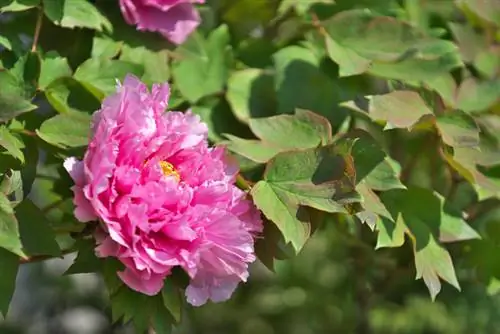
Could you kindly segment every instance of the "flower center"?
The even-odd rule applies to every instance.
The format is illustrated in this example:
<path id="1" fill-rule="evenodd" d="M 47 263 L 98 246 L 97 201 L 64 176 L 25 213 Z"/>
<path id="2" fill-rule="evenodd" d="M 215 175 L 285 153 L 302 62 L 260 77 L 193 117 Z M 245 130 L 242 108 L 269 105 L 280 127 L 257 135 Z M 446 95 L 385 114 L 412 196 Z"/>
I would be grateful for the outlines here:
<path id="1" fill-rule="evenodd" d="M 161 168 L 162 172 L 166 177 L 171 176 L 175 177 L 178 180 L 176 181 L 180 181 L 180 176 L 179 174 L 172 164 L 166 161 L 162 160 L 158 162 Z"/>

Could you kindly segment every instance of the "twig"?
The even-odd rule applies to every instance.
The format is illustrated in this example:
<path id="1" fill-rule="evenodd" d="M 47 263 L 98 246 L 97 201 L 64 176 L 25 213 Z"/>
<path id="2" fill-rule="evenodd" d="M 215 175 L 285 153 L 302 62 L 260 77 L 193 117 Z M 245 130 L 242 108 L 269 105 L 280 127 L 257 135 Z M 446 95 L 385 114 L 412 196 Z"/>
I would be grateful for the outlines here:
<path id="1" fill-rule="evenodd" d="M 42 26 L 43 20 L 43 5 L 41 4 L 38 8 L 38 13 L 36 25 L 34 35 L 34 37 L 32 45 L 31 52 L 36 52 L 39 38 Z"/>
<path id="2" fill-rule="evenodd" d="M 39 262 L 51 259 L 55 259 L 56 258 L 62 259 L 64 255 L 65 255 L 76 252 L 78 250 L 74 249 L 66 249 L 68 250 L 64 250 L 61 252 L 61 256 L 41 255 L 36 255 L 24 258 L 20 258 L 20 263 L 23 264 L 30 263 Z"/>
<path id="3" fill-rule="evenodd" d="M 241 190 L 245 190 L 246 191 L 251 189 L 251 185 L 249 181 L 245 180 L 239 173 L 236 179 L 236 184 Z"/>

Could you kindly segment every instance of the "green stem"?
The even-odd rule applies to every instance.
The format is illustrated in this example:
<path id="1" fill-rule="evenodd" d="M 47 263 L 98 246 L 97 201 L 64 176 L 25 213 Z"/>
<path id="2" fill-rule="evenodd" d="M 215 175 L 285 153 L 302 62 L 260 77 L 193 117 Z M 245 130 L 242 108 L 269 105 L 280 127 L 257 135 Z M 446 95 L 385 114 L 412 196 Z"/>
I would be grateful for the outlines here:
<path id="1" fill-rule="evenodd" d="M 37 20 L 35 28 L 34 37 L 32 45 L 31 52 L 36 52 L 37 50 L 38 41 L 39 39 L 43 21 L 43 5 L 40 5 L 38 8 L 38 13 Z"/>
<path id="2" fill-rule="evenodd" d="M 239 174 L 238 175 L 236 179 L 236 183 L 237 187 L 241 189 L 242 190 L 247 191 L 251 189 L 251 187 L 250 183 L 246 180 Z"/>

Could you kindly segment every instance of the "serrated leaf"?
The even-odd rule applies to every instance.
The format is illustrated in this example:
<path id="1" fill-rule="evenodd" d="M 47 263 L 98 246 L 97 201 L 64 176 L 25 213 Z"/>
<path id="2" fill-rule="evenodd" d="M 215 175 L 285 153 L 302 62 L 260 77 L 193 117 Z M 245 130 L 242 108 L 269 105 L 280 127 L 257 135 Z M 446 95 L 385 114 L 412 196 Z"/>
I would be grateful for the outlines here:
<path id="1" fill-rule="evenodd" d="M 275 79 L 275 87 L 278 104 L 278 114 L 292 113 L 297 108 L 312 110 L 328 118 L 333 121 L 334 117 L 332 109 L 339 99 L 340 87 L 336 86 L 333 80 L 320 69 L 320 61 L 312 51 L 302 47 L 296 46 L 291 46 L 281 49 L 273 55 L 273 61 L 275 65 L 276 72 Z"/>
<path id="2" fill-rule="evenodd" d="M 374 231 L 375 226 L 380 223 L 379 220 L 385 217 L 385 218 L 392 219 L 390 214 L 385 207 L 378 196 L 365 182 L 360 182 L 356 187 L 356 192 L 360 195 L 363 208 L 363 210 L 355 214 L 362 222 L 367 224 Z"/>
<path id="3" fill-rule="evenodd" d="M 24 11 L 32 8 L 40 4 L 40 0 L 0 0 L 0 13 L 7 12 L 13 12 Z"/>
<path id="4" fill-rule="evenodd" d="M 8 128 L 4 126 L 0 126 L 0 146 L 6 149 L 8 153 L 23 163 L 24 163 L 24 155 L 21 148 L 24 148 L 24 143 L 18 138 L 10 132 Z"/>
<path id="5" fill-rule="evenodd" d="M 12 46 L 11 42 L 8 37 L 0 35 L 0 46 L 2 46 L 6 49 L 8 50 L 12 50 Z"/>
<path id="6" fill-rule="evenodd" d="M 454 79 L 450 73 L 445 73 L 445 74 L 426 80 L 425 79 L 425 84 L 430 88 L 436 91 L 441 97 L 446 104 L 450 106 L 454 105 L 455 97 L 457 89 L 457 85 Z"/>
<path id="7" fill-rule="evenodd" d="M 462 55 L 462 59 L 467 62 L 472 62 L 476 57 L 478 53 L 486 47 L 486 41 L 484 37 L 480 34 L 476 33 L 472 27 L 467 25 L 460 24 L 451 22 L 449 23 L 450 29 L 458 43 L 460 51 Z"/>
<path id="8" fill-rule="evenodd" d="M 16 284 L 16 279 L 18 271 L 19 263 L 19 258 L 14 254 L 4 249 L 0 248 L 0 265 L 2 269 L 2 273 L 0 276 L 0 312 L 5 318 L 7 314 L 12 296 L 13 296 Z"/>
<path id="9" fill-rule="evenodd" d="M 378 233 L 377 238 L 377 243 L 375 249 L 383 248 L 388 247 L 394 248 L 395 247 L 400 247 L 404 244 L 405 238 L 406 227 L 401 217 L 399 217 L 394 221 L 385 217 L 381 217 L 378 221 L 377 219 L 376 228 Z"/>
<path id="10" fill-rule="evenodd" d="M 14 215 L 13 210 L 9 201 L 5 194 L 0 193 L 0 248 L 3 248 L 19 256 L 24 257 L 25 255 L 22 250 L 22 246 L 20 238 L 18 223 Z"/>
<path id="11" fill-rule="evenodd" d="M 455 111 L 454 112 L 441 115 L 436 118 L 436 124 L 444 142 L 448 145 L 454 147 L 476 147 L 480 145 L 479 129 L 473 118 L 463 112 Z"/>
<path id="12" fill-rule="evenodd" d="M 282 115 L 265 118 L 254 118 L 250 119 L 249 124 L 250 128 L 255 135 L 263 141 L 285 148 L 291 149 L 296 148 L 309 148 L 317 146 L 321 144 L 328 144 L 332 139 L 332 131 L 331 126 L 327 119 L 313 112 L 307 110 L 295 109 L 295 115 Z"/>
<path id="13" fill-rule="evenodd" d="M 230 150 L 257 162 L 266 162 L 275 155 L 280 152 L 296 149 L 304 149 L 317 147 L 329 143 L 332 139 L 332 131 L 331 126 L 328 120 L 317 114 L 306 110 L 297 109 L 294 115 L 281 115 L 264 118 L 253 118 L 249 120 L 249 125 L 252 132 L 261 140 L 251 140 L 243 139 L 233 136 L 225 136 L 230 140 L 227 144 Z"/>
<path id="14" fill-rule="evenodd" d="M 433 300 L 441 288 L 439 277 L 460 289 L 448 251 L 439 244 L 437 240 L 444 242 L 479 238 L 478 234 L 461 218 L 444 211 L 444 199 L 430 190 L 422 188 L 413 187 L 406 190 L 393 190 L 382 193 L 381 199 L 394 219 L 402 219 L 414 245 L 415 261 L 417 272 L 417 278 L 423 278 L 430 291 Z"/>
<path id="15" fill-rule="evenodd" d="M 227 26 L 223 25 L 213 31 L 206 40 L 200 34 L 196 32 L 191 35 L 188 40 L 179 47 L 177 51 L 181 55 L 181 59 L 174 61 L 172 71 L 177 86 L 182 95 L 186 97 L 189 101 L 193 103 L 206 96 L 222 91 L 228 76 L 228 63 L 230 58 L 229 33 Z"/>
<path id="16" fill-rule="evenodd" d="M 468 113 L 484 111 L 496 104 L 500 99 L 500 78 L 489 80 L 481 80 L 473 78 L 468 78 L 462 82 L 458 90 L 455 107 Z"/>
<path id="17" fill-rule="evenodd" d="M 273 90 L 274 85 L 273 76 L 260 69 L 244 69 L 246 70 L 236 71 L 232 73 L 228 80 L 228 88 L 226 94 L 227 99 L 235 115 L 240 121 L 247 122 L 252 118 L 271 116 L 275 113 L 275 96 Z"/>
<path id="18" fill-rule="evenodd" d="M 30 255 L 50 255 L 55 257 L 61 255 L 61 251 L 56 240 L 56 236 L 43 212 L 29 199 L 24 199 L 15 209 L 15 215 L 17 218 L 19 226 L 21 242 L 26 253 Z"/>
<path id="19" fill-rule="evenodd" d="M 298 253 L 309 236 L 311 230 L 309 213 L 301 206 L 306 206 L 329 212 L 345 212 L 343 205 L 359 201 L 359 197 L 354 191 L 354 169 L 350 156 L 340 151 L 338 147 L 332 145 L 324 147 L 300 151 L 292 151 L 279 154 L 269 162 L 263 180 L 259 181 L 252 189 L 251 193 L 256 206 L 281 230 L 286 242 L 290 242 Z"/>
<path id="20" fill-rule="evenodd" d="M 308 217 L 305 211 L 299 212 L 298 204 L 286 197 L 282 197 L 275 193 L 271 185 L 263 181 L 259 181 L 252 189 L 252 194 L 255 204 L 264 214 L 269 219 L 275 223 L 280 230 L 284 237 L 286 242 L 291 242 L 294 248 L 298 253 L 301 249 L 308 239 L 311 232 L 311 228 L 308 221 Z"/>
<path id="21" fill-rule="evenodd" d="M 122 81 L 128 73 L 140 77 L 144 74 L 144 66 L 125 61 L 117 60 L 113 60 L 102 58 L 90 58 L 77 68 L 74 74 L 74 78 L 79 81 L 91 92 L 97 97 L 101 99 L 105 96 L 114 93 L 116 90 L 117 80 Z"/>
<path id="22" fill-rule="evenodd" d="M 49 52 L 44 57 L 42 61 L 41 66 L 40 76 L 38 84 L 39 88 L 43 90 L 50 84 L 55 80 L 62 77 L 67 77 L 71 76 L 72 72 L 67 59 L 63 57 L 58 56 L 57 53 Z"/>
<path id="23" fill-rule="evenodd" d="M 316 4 L 333 4 L 336 2 L 333 0 L 311 0 L 307 1 L 297 0 L 282 0 L 278 9 L 278 13 L 281 15 L 285 14 L 288 10 L 293 9 L 299 14 L 302 15 L 306 13 L 310 8 Z"/>
<path id="24" fill-rule="evenodd" d="M 477 165 L 487 165 L 483 162 L 488 162 L 488 157 L 484 157 L 484 154 L 478 148 L 464 147 L 459 147 L 454 149 L 453 155 L 447 152 L 445 152 L 444 156 L 449 165 L 453 168 L 468 181 L 476 187 L 478 187 L 489 193 L 495 194 L 500 192 L 500 186 L 477 169 Z"/>
<path id="25" fill-rule="evenodd" d="M 81 147 L 87 145 L 89 137 L 91 116 L 85 113 L 77 112 L 73 112 L 57 115 L 43 122 L 39 130 L 36 131 L 40 138 L 50 144 L 63 148 Z"/>
<path id="26" fill-rule="evenodd" d="M 23 113 L 36 109 L 35 105 L 31 104 L 29 96 L 27 98 L 23 82 L 22 82 L 12 74 L 6 71 L 0 71 L 0 122 L 6 122 Z"/>
<path id="27" fill-rule="evenodd" d="M 141 79 L 146 83 L 150 84 L 167 82 L 170 78 L 169 57 L 169 51 L 167 50 L 154 51 L 143 46 L 130 48 L 128 45 L 124 44 L 121 50 L 120 60 L 127 61 L 133 63 L 144 65 L 144 74 Z"/>
<path id="28" fill-rule="evenodd" d="M 496 0 L 458 0 L 459 5 L 464 5 L 475 13 L 483 19 L 500 26 L 500 3 Z"/>
<path id="29" fill-rule="evenodd" d="M 439 278 L 444 280 L 460 291 L 460 286 L 457 280 L 451 257 L 450 256 L 448 251 L 436 243 L 432 236 L 424 247 L 418 247 L 418 241 L 415 250 L 416 279 L 424 278 L 423 279 L 429 290 L 432 299 L 434 300 L 441 289 L 441 284 Z"/>
<path id="30" fill-rule="evenodd" d="M 84 85 L 71 77 L 62 77 L 51 82 L 45 89 L 45 96 L 47 100 L 56 111 L 60 113 L 81 112 L 86 112 L 90 114 L 99 109 L 100 105 L 99 99 L 86 89 Z"/>
<path id="31" fill-rule="evenodd" d="M 0 184 L 0 191 L 6 195 L 9 195 L 15 192 L 21 188 L 22 186 L 21 172 L 16 170 L 9 170 L 8 172 L 3 175 L 3 178 Z"/>
<path id="32" fill-rule="evenodd" d="M 83 273 L 91 273 L 100 271 L 102 268 L 102 263 L 100 259 L 96 257 L 95 250 L 96 246 L 94 240 L 85 240 L 81 239 L 76 241 L 76 247 L 78 251 L 77 256 L 73 263 L 64 274 L 67 275 Z"/>
<path id="33" fill-rule="evenodd" d="M 178 287 L 176 287 L 171 279 L 167 279 L 164 281 L 164 285 L 161 291 L 162 298 L 164 306 L 170 313 L 176 322 L 179 323 L 181 319 L 182 304 L 181 293 Z"/>
<path id="34" fill-rule="evenodd" d="M 371 189 L 380 190 L 386 190 L 398 188 L 405 188 L 399 178 L 400 169 L 399 164 L 388 156 L 371 136 L 364 132 L 359 135 L 358 139 L 354 144 L 352 151 L 352 155 L 354 160 L 356 171 L 357 183 L 362 182 Z"/>
<path id="35" fill-rule="evenodd" d="M 495 79 L 495 78 L 499 72 L 500 68 L 500 46 L 494 45 L 485 50 L 481 50 L 474 60 L 474 65 L 481 74 L 485 77 L 489 79 Z"/>
<path id="36" fill-rule="evenodd" d="M 371 64 L 370 60 L 362 57 L 355 52 L 351 49 L 343 47 L 327 35 L 326 34 L 325 39 L 327 53 L 330 58 L 339 65 L 339 77 L 350 76 L 360 74 L 366 72 L 369 68 Z"/>
<path id="37" fill-rule="evenodd" d="M 24 91 L 24 96 L 29 97 L 33 97 L 37 90 L 39 77 L 40 75 L 41 63 L 40 54 L 33 52 L 29 52 L 18 59 L 10 71 L 11 74 L 17 77 L 19 83 L 21 83 Z"/>
<path id="38" fill-rule="evenodd" d="M 69 28 L 73 28 L 77 27 L 94 29 L 100 31 L 104 29 L 111 30 L 112 28 L 111 24 L 106 17 L 102 15 L 98 9 L 90 2 L 85 0 L 51 0 L 49 1 L 44 1 L 44 6 L 43 6 L 45 15 L 54 23 L 63 27 Z"/>
<path id="39" fill-rule="evenodd" d="M 456 46 L 451 42 L 427 36 L 421 31 L 409 24 L 392 17 L 378 15 L 368 10 L 355 9 L 341 12 L 330 19 L 322 23 L 326 40 L 329 45 L 330 51 L 334 51 L 334 60 L 339 63 L 344 74 L 356 74 L 361 73 L 365 70 L 372 74 L 393 79 L 408 80 L 425 80 L 445 73 L 456 67 L 461 65 Z M 327 41 L 332 40 L 335 44 Z"/>
<path id="40" fill-rule="evenodd" d="M 208 125 L 208 138 L 212 141 L 217 143 L 224 139 L 223 135 L 229 132 L 232 133 L 244 134 L 249 133 L 248 129 L 242 124 L 237 121 L 230 109 L 230 107 L 225 99 L 217 97 L 212 97 L 206 99 L 201 103 L 192 107 L 191 111 L 195 114 L 199 115 L 202 121 Z"/>
<path id="41" fill-rule="evenodd" d="M 382 120 L 387 122 L 386 128 L 410 128 L 421 119 L 424 115 L 432 115 L 432 112 L 418 93 L 411 91 L 395 91 L 387 94 L 372 96 L 370 100 L 369 115 L 376 120 Z"/>

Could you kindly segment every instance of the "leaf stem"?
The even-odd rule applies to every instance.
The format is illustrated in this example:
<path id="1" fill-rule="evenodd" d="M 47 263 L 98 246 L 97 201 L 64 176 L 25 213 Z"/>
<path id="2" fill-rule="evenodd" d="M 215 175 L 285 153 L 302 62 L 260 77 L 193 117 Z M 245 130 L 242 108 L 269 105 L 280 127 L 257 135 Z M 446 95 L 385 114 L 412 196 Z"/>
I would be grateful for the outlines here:
<path id="1" fill-rule="evenodd" d="M 247 191 L 251 189 L 251 185 L 250 185 L 249 181 L 245 180 L 241 175 L 242 174 L 238 174 L 236 178 L 236 185 L 242 190 Z"/>
<path id="2" fill-rule="evenodd" d="M 44 255 L 36 255 L 24 258 L 20 258 L 20 263 L 23 264 L 39 262 L 51 259 L 59 258 L 60 260 L 65 255 L 76 252 L 78 250 L 71 248 L 62 251 L 60 256 Z"/>
<path id="3" fill-rule="evenodd" d="M 40 6 L 38 8 L 38 13 L 37 20 L 35 28 L 34 37 L 31 49 L 31 52 L 36 52 L 37 50 L 38 41 L 39 39 L 43 21 L 43 6 L 41 3 Z"/>

